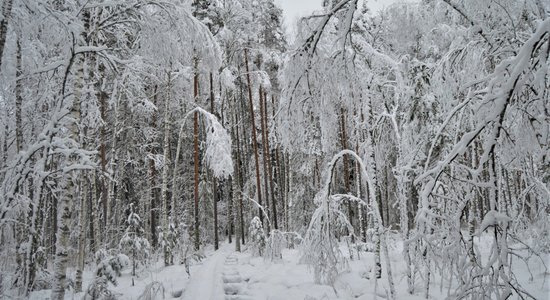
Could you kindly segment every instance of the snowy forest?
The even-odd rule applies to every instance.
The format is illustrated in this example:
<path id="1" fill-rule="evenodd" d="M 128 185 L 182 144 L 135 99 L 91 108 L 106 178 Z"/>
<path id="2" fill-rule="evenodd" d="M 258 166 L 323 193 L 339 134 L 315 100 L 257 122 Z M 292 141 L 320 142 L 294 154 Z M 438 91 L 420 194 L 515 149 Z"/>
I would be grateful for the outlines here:
<path id="1" fill-rule="evenodd" d="M 550 2 L 544 0 L 424 0 L 399 2 L 373 12 L 368 0 L 324 0 L 314 12 L 293 21 L 291 31 L 285 26 L 283 11 L 275 0 L 2 0 L 0 12 L 0 299 L 305 299 L 550 299 Z"/>

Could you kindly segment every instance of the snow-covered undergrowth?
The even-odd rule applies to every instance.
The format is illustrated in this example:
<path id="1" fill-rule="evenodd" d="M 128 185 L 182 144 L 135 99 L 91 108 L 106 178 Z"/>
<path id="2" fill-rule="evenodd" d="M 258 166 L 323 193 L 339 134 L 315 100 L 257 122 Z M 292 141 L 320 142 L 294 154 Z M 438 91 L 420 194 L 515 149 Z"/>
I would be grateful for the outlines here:
<path id="1" fill-rule="evenodd" d="M 313 271 L 309 266 L 300 262 L 300 249 L 282 249 L 282 259 L 274 261 L 257 255 L 248 250 L 241 253 L 233 251 L 235 245 L 223 244 L 218 251 L 208 250 L 204 260 L 191 266 L 190 270 L 191 278 L 187 275 L 183 264 L 165 267 L 161 258 L 156 264 L 148 267 L 135 278 L 132 285 L 131 268 L 125 269 L 117 280 L 117 286 L 107 285 L 116 299 L 139 299 L 148 288 L 154 293 L 152 299 L 202 299 L 201 297 L 211 297 L 222 299 L 226 296 L 241 299 L 269 299 L 273 300 L 304 299 L 310 300 L 317 299 L 387 299 L 390 292 L 385 280 L 378 280 L 375 285 L 374 253 L 370 252 L 352 250 L 354 259 L 350 259 L 347 243 L 343 242 L 338 245 L 342 254 L 347 257 L 349 268 L 336 276 L 333 286 L 315 283 Z M 536 299 L 547 299 L 550 294 L 550 274 L 546 269 L 543 261 L 548 263 L 550 255 L 546 254 L 541 259 L 533 257 L 529 262 L 529 266 L 518 260 L 512 259 L 512 267 L 521 286 Z M 411 295 L 407 293 L 407 282 L 405 266 L 402 262 L 402 243 L 395 239 L 390 239 L 389 247 L 389 255 L 392 262 L 396 292 L 395 299 L 425 299 L 422 286 L 418 286 L 415 293 Z M 456 279 L 449 286 L 449 278 L 442 278 L 434 273 L 429 299 L 453 299 L 452 293 L 456 285 Z M 480 253 L 486 255 L 490 252 L 491 240 L 490 235 L 483 235 L 478 241 Z M 30 299 L 45 299 L 49 297 L 50 289 L 31 293 Z M 84 273 L 84 291 L 92 281 L 94 269 L 87 269 Z M 83 299 L 84 293 L 76 293 L 68 292 L 64 299 Z M 164 298 L 161 291 L 152 289 L 156 284 L 158 290 L 159 282 L 164 289 Z M 528 256 L 527 250 L 519 250 L 516 254 Z M 383 270 L 382 279 L 388 274 Z"/>
<path id="2" fill-rule="evenodd" d="M 283 254 L 283 259 L 281 263 L 272 263 L 260 258 L 254 258 L 246 254 L 239 254 L 239 260 L 243 262 L 240 271 L 242 277 L 248 281 L 248 290 L 253 299 L 373 299 L 377 296 L 381 299 L 387 299 L 389 295 L 389 288 L 385 280 L 379 280 L 376 288 L 374 277 L 374 254 L 370 252 L 359 252 L 359 258 L 352 260 L 348 259 L 349 270 L 338 275 L 334 283 L 334 288 L 328 285 L 315 284 L 312 270 L 307 265 L 299 264 L 299 251 L 295 249 L 284 249 Z M 517 260 L 513 262 L 513 268 L 521 285 L 537 299 L 546 299 L 550 293 L 550 274 L 546 271 L 540 260 L 532 259 L 529 264 L 530 272 L 527 266 Z M 402 262 L 402 243 L 398 242 L 388 246 L 393 268 L 392 272 L 395 279 L 396 291 L 395 299 L 425 299 L 423 294 L 422 287 L 418 286 L 415 293 L 411 295 L 407 293 L 407 282 L 405 266 Z M 430 299 L 454 299 L 450 294 L 456 286 L 456 281 L 449 286 L 449 278 L 441 278 L 436 275 L 432 279 L 433 283 L 430 294 Z M 491 245 L 489 236 L 482 236 L 480 243 L 481 252 L 487 254 Z M 347 247 L 343 242 L 340 246 L 341 252 L 345 254 L 350 253 Z M 547 262 L 550 258 L 547 253 L 544 258 Z M 382 278 L 388 275 L 383 271 Z"/>

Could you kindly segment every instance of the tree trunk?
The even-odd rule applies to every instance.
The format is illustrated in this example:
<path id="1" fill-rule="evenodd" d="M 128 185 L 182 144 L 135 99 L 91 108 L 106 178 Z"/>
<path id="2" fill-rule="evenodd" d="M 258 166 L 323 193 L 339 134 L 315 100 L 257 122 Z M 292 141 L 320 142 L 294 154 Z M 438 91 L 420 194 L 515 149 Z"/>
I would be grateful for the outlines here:
<path id="1" fill-rule="evenodd" d="M 218 190 L 217 181 L 215 177 L 216 176 L 212 176 L 213 202 L 214 225 L 214 246 L 215 250 L 218 250 L 219 246 L 218 223 L 218 209 L 217 205 L 218 197 Z M 210 105 L 211 107 L 210 112 L 215 116 L 214 98 L 213 75 L 214 74 L 210 73 Z"/>
<path id="2" fill-rule="evenodd" d="M 2 7 L 2 19 L 0 22 L 0 67 L 1 69 L 3 58 L 2 60 L 6 41 L 8 29 L 8 25 L 11 18 L 11 12 L 12 8 L 13 0 L 5 0 Z"/>
<path id="3" fill-rule="evenodd" d="M 15 113 L 16 121 L 16 128 L 15 126 L 16 134 L 16 148 L 18 154 L 22 149 L 23 140 L 23 136 L 22 129 L 23 131 L 22 120 L 22 78 L 21 80 L 22 72 L 22 60 L 20 35 L 18 34 L 16 38 L 16 85 L 15 89 L 16 103 Z"/>
<path id="4" fill-rule="evenodd" d="M 375 201 L 378 211 L 374 213 L 380 215 L 382 214 L 380 204 L 381 196 L 379 184 L 377 178 L 377 174 L 376 157 L 374 151 L 374 134 L 372 127 L 367 131 L 367 146 L 368 160 L 367 167 L 372 174 L 372 181 L 374 192 L 373 190 L 374 199 L 371 199 L 371 203 Z M 377 224 L 383 222 L 383 220 L 379 220 L 376 218 L 370 218 L 374 221 L 375 235 L 375 276 L 378 280 L 382 275 L 382 268 L 380 258 L 381 237 L 381 233 L 380 231 L 384 224 Z M 374 120 L 372 110 L 372 102 L 369 106 L 368 117 L 367 117 L 369 124 L 374 124 Z M 373 207 L 374 210 L 374 204 Z"/>
<path id="5" fill-rule="evenodd" d="M 105 93 L 99 93 L 100 115 L 103 122 L 100 129 L 100 141 L 99 154 L 101 170 L 101 173 L 99 177 L 100 195 L 100 199 L 98 199 L 101 205 L 102 213 L 102 228 L 107 229 L 108 203 L 109 193 L 108 185 L 106 177 L 107 171 L 106 144 L 106 128 L 107 124 L 106 113 L 106 108 L 107 106 Z M 97 249 L 101 243 L 101 239 L 95 240 Z M 99 216 L 97 216 L 96 224 L 99 225 Z M 96 230 L 99 231 L 101 226 L 96 226 Z M 117 131 L 116 122 L 115 120 L 115 126 L 114 130 Z M 113 138 L 116 140 L 116 133 Z M 98 234 L 99 239 L 102 236 Z M 117 118 L 116 114 L 114 118 Z"/>
<path id="6" fill-rule="evenodd" d="M 199 250 L 200 246 L 199 219 L 199 162 L 199 144 L 198 140 L 199 136 L 199 119 L 198 113 L 199 112 L 195 111 L 193 121 L 194 121 L 193 125 L 194 131 L 193 135 L 194 141 L 194 244 L 195 250 Z M 194 83 L 194 97 L 196 103 L 199 95 L 199 83 L 198 64 L 198 60 L 196 60 L 195 68 Z"/>
<path id="7" fill-rule="evenodd" d="M 246 76 L 248 88 L 249 106 L 251 122 L 252 140 L 253 149 L 254 153 L 255 166 L 256 176 L 256 183 L 258 204 L 262 206 L 261 180 L 260 177 L 260 170 L 258 153 L 258 149 L 256 133 L 256 129 L 254 109 L 252 94 L 252 89 L 250 77 L 250 73 L 248 63 L 248 49 L 245 48 L 244 51 L 246 72 Z M 259 209 L 259 217 L 262 222 L 265 226 L 263 218 L 263 214 L 261 209 Z"/>
<path id="8" fill-rule="evenodd" d="M 154 158 L 149 159 L 150 187 L 150 221 L 149 221 L 151 236 L 151 244 L 153 248 L 156 248 L 158 244 L 157 221 L 159 215 L 158 212 L 157 207 L 159 203 L 156 176 L 157 178 L 157 173 Z M 157 107 L 157 91 L 158 87 L 156 84 L 153 89 L 153 104 Z M 157 127 L 157 117 L 156 113 L 153 113 L 151 124 L 152 129 Z M 151 154 L 155 155 L 157 150 L 154 146 L 151 150 Z"/>
<path id="9" fill-rule="evenodd" d="M 236 143 L 236 151 L 235 155 L 236 159 L 236 167 L 235 171 L 237 184 L 236 182 L 237 190 L 235 191 L 237 194 L 238 204 L 237 208 L 238 214 L 239 230 L 238 230 L 241 242 L 245 245 L 245 231 L 243 209 L 242 193 L 243 181 L 243 173 L 241 155 L 241 141 L 239 131 L 239 124 L 236 122 L 238 114 L 237 111 L 238 107 L 235 107 L 235 117 L 234 124 L 236 124 L 235 129 Z"/>
<path id="10" fill-rule="evenodd" d="M 79 223 L 78 251 L 77 262 L 77 266 L 75 284 L 75 292 L 82 292 L 82 276 L 84 268 L 85 247 L 86 243 L 86 233 L 87 211 L 86 207 L 88 195 L 88 187 L 87 180 L 85 179 L 80 181 L 81 182 L 80 193 L 80 205 L 79 216 L 80 214 Z"/>
<path id="11" fill-rule="evenodd" d="M 228 102 L 229 112 L 229 116 L 231 124 L 231 131 L 230 131 L 232 143 L 232 157 L 235 164 L 234 173 L 230 180 L 231 183 L 230 188 L 231 196 L 230 194 L 231 199 L 229 203 L 229 241 L 231 244 L 231 230 L 235 230 L 234 231 L 235 235 L 235 251 L 241 252 L 240 235 L 240 231 L 235 229 L 235 219 L 239 220 L 240 216 L 238 206 L 239 192 L 240 194 L 239 181 L 238 176 L 240 167 L 238 155 L 237 150 L 237 145 L 240 141 L 236 140 L 236 127 L 235 112 L 236 108 L 235 105 L 230 105 L 236 101 L 229 101 Z M 229 97 L 226 92 L 226 98 L 229 100 Z"/>
<path id="12" fill-rule="evenodd" d="M 263 165 L 264 175 L 265 207 L 265 211 L 268 216 L 270 215 L 268 185 L 269 187 L 268 176 L 268 150 L 266 142 L 267 138 L 266 131 L 266 123 L 264 117 L 264 101 L 265 95 L 261 86 L 260 87 L 259 92 L 260 114 L 260 118 L 262 138 Z M 268 235 L 271 229 L 270 223 L 272 220 L 269 221 L 267 227 Z M 272 199 L 271 199 L 274 204 L 273 198 L 273 194 L 271 194 Z"/>
<path id="13" fill-rule="evenodd" d="M 71 218 L 71 209 L 78 193 L 76 181 L 78 183 L 78 177 L 72 178 L 75 171 L 72 171 L 69 176 L 61 202 L 59 222 L 57 229 L 57 240 L 54 267 L 54 280 L 51 295 L 52 300 L 64 300 L 66 284 L 66 273 L 70 243 L 69 245 Z M 74 97 L 70 114 L 72 120 L 68 127 L 72 139 L 79 143 L 79 124 L 81 117 L 81 100 L 84 87 L 84 58 L 81 57 L 76 64 L 77 68 L 75 83 Z M 74 162 L 74 158 L 70 157 L 67 163 L 71 166 Z"/>
<path id="14" fill-rule="evenodd" d="M 168 184 L 169 162 L 170 130 L 170 115 L 169 113 L 170 109 L 169 105 L 170 101 L 169 102 L 170 97 L 166 95 L 165 100 L 164 123 L 163 157 L 164 161 L 162 175 L 161 198 L 161 227 L 163 231 L 164 244 L 163 246 L 164 260 L 165 266 L 173 265 L 173 256 L 171 252 L 172 250 L 169 246 L 169 225 L 168 218 L 169 212 L 167 207 L 168 205 Z M 169 73 L 168 78 L 168 93 L 170 93 L 171 78 Z"/>
<path id="15" fill-rule="evenodd" d="M 264 145 L 265 149 L 265 154 L 268 174 L 267 175 L 270 189 L 273 218 L 272 219 L 273 225 L 276 230 L 278 230 L 278 228 L 277 203 L 274 188 L 273 173 L 272 175 L 273 166 L 271 156 L 271 151 L 269 141 L 269 132 L 267 112 L 267 96 L 265 92 L 263 97 L 264 101 L 263 110 L 263 119 L 265 131 L 265 141 Z"/>

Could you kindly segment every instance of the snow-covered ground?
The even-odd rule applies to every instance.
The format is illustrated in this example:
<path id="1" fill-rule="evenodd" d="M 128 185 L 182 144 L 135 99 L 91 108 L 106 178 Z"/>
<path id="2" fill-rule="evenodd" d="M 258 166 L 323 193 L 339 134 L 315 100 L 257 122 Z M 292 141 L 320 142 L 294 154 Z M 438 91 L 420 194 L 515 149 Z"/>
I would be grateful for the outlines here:
<path id="1" fill-rule="evenodd" d="M 139 299 L 148 285 L 156 281 L 164 286 L 164 299 L 160 292 L 155 299 L 214 300 L 244 300 L 257 299 L 261 300 L 316 299 L 386 299 L 389 292 L 386 279 L 382 278 L 376 284 L 372 274 L 374 255 L 368 252 L 354 253 L 354 259 L 349 261 L 349 271 L 340 275 L 333 286 L 314 284 L 312 272 L 308 266 L 300 263 L 300 252 L 296 249 L 284 249 L 282 261 L 272 262 L 260 257 L 253 257 L 247 252 L 240 253 L 234 251 L 234 245 L 222 244 L 219 250 L 206 249 L 206 258 L 190 267 L 191 278 L 186 274 L 184 265 L 176 265 L 165 268 L 161 262 L 143 271 L 134 280 L 127 269 L 118 280 L 118 286 L 109 286 L 120 299 Z M 519 264 L 514 265 L 519 281 L 527 291 L 538 299 L 550 299 L 550 273 L 546 272 L 540 260 L 532 259 L 530 267 L 531 274 L 525 265 Z M 389 249 L 397 294 L 395 299 L 424 299 L 421 286 L 417 287 L 418 292 L 413 295 L 407 293 L 405 271 L 400 252 L 402 247 L 398 246 Z M 430 291 L 431 299 L 446 299 L 449 288 L 447 282 L 435 277 Z M 49 290 L 33 292 L 30 299 L 48 299 L 50 294 Z M 93 276 L 92 269 L 84 273 L 84 290 L 91 281 Z M 64 299 L 82 299 L 83 293 L 76 294 L 69 291 Z M 342 246 L 343 252 L 349 259 L 349 253 L 346 247 Z M 548 267 L 550 257 L 546 254 L 545 259 Z"/>

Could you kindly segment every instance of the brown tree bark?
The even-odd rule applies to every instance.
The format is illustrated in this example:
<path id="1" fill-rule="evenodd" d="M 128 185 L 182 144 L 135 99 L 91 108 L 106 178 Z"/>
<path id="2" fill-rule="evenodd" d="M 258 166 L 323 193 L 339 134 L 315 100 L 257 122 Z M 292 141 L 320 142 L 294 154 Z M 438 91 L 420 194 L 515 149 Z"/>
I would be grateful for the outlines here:
<path id="1" fill-rule="evenodd" d="M 274 186 L 272 170 L 273 168 L 271 156 L 271 151 L 269 141 L 269 132 L 267 110 L 267 94 L 264 92 L 263 98 L 262 119 L 264 131 L 264 159 L 266 160 L 267 170 L 267 176 L 271 195 L 272 213 L 273 217 L 272 218 L 274 229 L 278 229 L 277 209 L 276 204 L 277 204 L 274 190 Z"/>
<path id="2" fill-rule="evenodd" d="M 256 180 L 257 194 L 258 204 L 262 206 L 262 196 L 261 187 L 260 170 L 258 152 L 258 147 L 257 143 L 256 130 L 255 118 L 253 101 L 252 94 L 252 89 L 250 77 L 250 73 L 248 63 L 248 49 L 245 48 L 244 51 L 246 74 L 248 89 L 249 105 L 251 121 L 252 141 L 255 162 Z M 263 214 L 261 209 L 259 209 L 259 217 L 263 225 L 264 221 Z"/>

